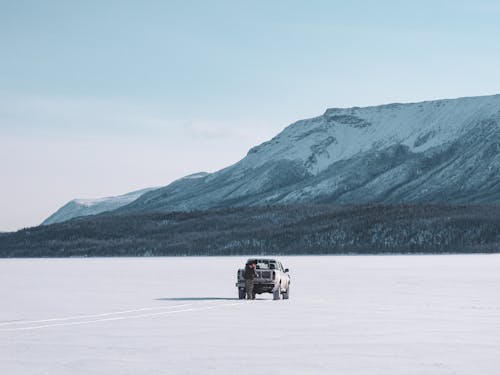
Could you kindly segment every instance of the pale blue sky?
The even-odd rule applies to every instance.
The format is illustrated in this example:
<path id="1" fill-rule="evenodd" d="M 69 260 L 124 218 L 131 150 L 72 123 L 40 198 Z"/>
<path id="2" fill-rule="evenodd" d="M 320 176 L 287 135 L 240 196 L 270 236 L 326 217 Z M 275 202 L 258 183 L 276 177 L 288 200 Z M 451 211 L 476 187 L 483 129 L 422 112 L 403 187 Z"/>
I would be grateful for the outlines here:
<path id="1" fill-rule="evenodd" d="M 293 121 L 321 114 L 328 107 L 358 106 L 500 93 L 500 3 L 496 1 L 135 1 L 0 1 L 0 166 L 2 171 L 0 231 L 36 225 L 70 199 L 115 195 L 145 187 L 163 185 L 192 172 L 217 170 L 240 159 L 250 147 L 271 137 Z"/>

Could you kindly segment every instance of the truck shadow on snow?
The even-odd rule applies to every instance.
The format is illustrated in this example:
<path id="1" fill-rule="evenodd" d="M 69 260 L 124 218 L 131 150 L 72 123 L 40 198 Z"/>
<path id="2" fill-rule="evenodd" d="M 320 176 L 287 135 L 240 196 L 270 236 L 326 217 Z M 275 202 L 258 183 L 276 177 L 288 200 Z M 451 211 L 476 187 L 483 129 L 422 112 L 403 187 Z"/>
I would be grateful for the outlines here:
<path id="1" fill-rule="evenodd" d="M 158 298 L 155 300 L 160 301 L 208 301 L 227 300 L 231 301 L 234 300 L 239 300 L 239 298 L 221 297 L 175 297 L 173 298 Z"/>

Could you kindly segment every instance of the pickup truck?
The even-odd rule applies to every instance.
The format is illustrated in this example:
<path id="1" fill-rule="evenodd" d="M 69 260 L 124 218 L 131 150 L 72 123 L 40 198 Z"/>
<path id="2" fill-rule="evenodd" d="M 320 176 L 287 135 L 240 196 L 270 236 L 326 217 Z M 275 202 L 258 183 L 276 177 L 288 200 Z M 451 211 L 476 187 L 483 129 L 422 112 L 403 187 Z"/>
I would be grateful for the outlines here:
<path id="1" fill-rule="evenodd" d="M 283 267 L 280 261 L 275 259 L 252 258 L 247 260 L 247 264 L 256 261 L 256 272 L 257 276 L 254 280 L 254 286 L 253 293 L 256 294 L 269 293 L 273 294 L 273 300 L 279 300 L 282 295 L 283 299 L 289 299 L 290 287 L 290 279 L 289 270 Z M 244 299 L 246 293 L 244 275 L 244 269 L 239 269 L 237 272 L 237 283 L 239 299 Z"/>

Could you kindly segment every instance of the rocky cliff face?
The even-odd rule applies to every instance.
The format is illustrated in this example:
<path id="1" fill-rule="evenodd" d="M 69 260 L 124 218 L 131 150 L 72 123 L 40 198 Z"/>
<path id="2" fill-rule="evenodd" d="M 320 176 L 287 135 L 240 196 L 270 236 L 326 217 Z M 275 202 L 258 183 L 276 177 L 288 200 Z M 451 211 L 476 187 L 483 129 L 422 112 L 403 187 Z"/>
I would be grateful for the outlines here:
<path id="1" fill-rule="evenodd" d="M 233 206 L 310 203 L 393 203 L 500 204 L 500 95 L 406 104 L 392 104 L 366 108 L 328 109 L 322 116 L 293 123 L 271 140 L 251 149 L 246 157 L 232 166 L 211 174 L 182 179 L 162 188 L 148 192 L 129 204 L 120 208 L 119 212 L 180 211 Z"/>

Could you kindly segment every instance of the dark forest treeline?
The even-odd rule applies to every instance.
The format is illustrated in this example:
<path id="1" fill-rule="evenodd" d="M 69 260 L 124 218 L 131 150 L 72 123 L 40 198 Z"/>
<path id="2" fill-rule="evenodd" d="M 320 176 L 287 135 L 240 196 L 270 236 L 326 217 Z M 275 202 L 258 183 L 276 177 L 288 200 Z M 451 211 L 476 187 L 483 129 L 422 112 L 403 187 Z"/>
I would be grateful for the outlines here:
<path id="1" fill-rule="evenodd" d="M 195 212 L 154 213 L 130 215 L 102 215 L 77 219 L 62 223 L 25 229 L 17 232 L 0 234 L 0 257 L 45 257 L 100 256 L 222 255 L 265 254 L 336 254 L 349 253 L 364 254 L 387 253 L 455 253 L 500 252 L 500 206 L 392 205 L 337 206 L 327 205 L 294 205 L 219 209 Z"/>

